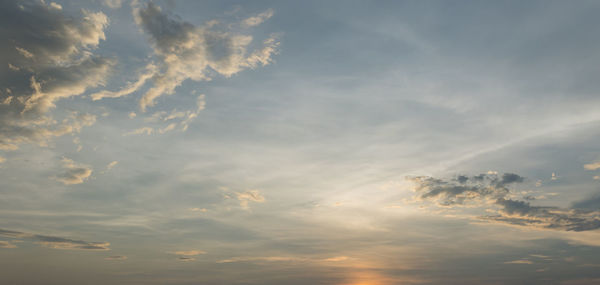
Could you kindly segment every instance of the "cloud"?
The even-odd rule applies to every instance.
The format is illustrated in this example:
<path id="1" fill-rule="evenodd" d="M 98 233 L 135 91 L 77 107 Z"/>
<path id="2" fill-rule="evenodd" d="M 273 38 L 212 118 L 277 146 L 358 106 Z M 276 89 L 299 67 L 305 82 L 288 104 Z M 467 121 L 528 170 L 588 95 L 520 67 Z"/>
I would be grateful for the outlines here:
<path id="1" fill-rule="evenodd" d="M 600 210 L 600 193 L 596 193 L 596 194 L 590 196 L 585 199 L 573 203 L 572 208 L 584 209 L 591 210 Z"/>
<path id="2" fill-rule="evenodd" d="M 433 200 L 440 206 L 449 206 L 462 205 L 468 202 L 485 200 L 488 199 L 495 200 L 506 196 L 509 193 L 508 184 L 519 183 L 523 181 L 523 177 L 510 173 L 506 173 L 501 176 L 486 173 L 475 176 L 469 177 L 461 175 L 452 181 L 448 181 L 424 176 L 406 178 L 416 184 L 414 190 L 418 194 L 417 198 L 421 200 Z"/>
<path id="3" fill-rule="evenodd" d="M 234 257 L 217 261 L 217 263 L 226 263 L 249 262 L 325 262 L 323 263 L 340 262 L 349 260 L 352 258 L 345 256 L 339 256 L 327 258 L 313 258 L 305 257 L 283 256 L 264 256 L 262 257 Z"/>
<path id="4" fill-rule="evenodd" d="M 81 240 L 75 240 L 67 238 L 45 235 L 41 235 L 9 230 L 0 229 L 0 236 L 4 237 L 13 238 L 17 238 L 29 240 L 37 244 L 41 245 L 45 247 L 56 249 L 75 250 L 90 250 L 94 251 L 99 250 L 103 251 L 106 250 L 110 250 L 108 242 L 89 242 Z"/>
<path id="5" fill-rule="evenodd" d="M 504 262 L 504 264 L 533 264 L 533 262 L 529 260 L 523 259 L 519 259 L 521 260 L 517 260 Z"/>
<path id="6" fill-rule="evenodd" d="M 117 91 L 111 91 L 103 90 L 99 92 L 95 93 L 89 96 L 95 101 L 105 98 L 117 98 L 125 96 L 130 94 L 136 91 L 140 88 L 157 73 L 158 70 L 155 64 L 148 64 L 145 72 L 138 76 L 138 78 L 135 82 L 131 82 L 125 87 Z"/>
<path id="7" fill-rule="evenodd" d="M 252 27 L 257 26 L 261 24 L 270 18 L 274 15 L 274 13 L 273 9 L 269 9 L 255 16 L 251 17 L 248 18 L 242 21 L 242 25 L 246 27 Z"/>
<path id="8" fill-rule="evenodd" d="M 103 3 L 105 5 L 109 7 L 109 8 L 116 9 L 121 7 L 122 5 L 122 1 L 120 0 L 104 0 Z"/>
<path id="9" fill-rule="evenodd" d="M 257 190 L 248 190 L 250 191 L 236 193 L 237 198 L 240 202 L 240 206 L 244 208 L 248 208 L 249 201 L 250 202 L 254 202 L 263 203 L 265 200 L 264 196 Z"/>
<path id="10" fill-rule="evenodd" d="M 0 155 L 0 163 L 4 163 L 6 160 L 6 158 L 5 157 L 1 157 Z"/>
<path id="11" fill-rule="evenodd" d="M 118 164 L 118 161 L 114 161 L 110 162 L 106 167 L 106 170 L 110 170 Z"/>
<path id="12" fill-rule="evenodd" d="M 510 199 L 511 193 L 507 187 L 512 184 L 524 182 L 524 178 L 516 174 L 506 173 L 501 176 L 494 174 L 482 174 L 470 177 L 460 175 L 456 178 L 451 180 L 445 180 L 428 177 L 408 177 L 415 184 L 416 200 L 423 201 L 431 201 L 442 207 L 454 207 L 468 204 L 479 207 L 487 207 L 489 211 L 498 213 L 495 215 L 482 216 L 478 218 L 486 221 L 538 228 L 571 231 L 586 231 L 600 228 L 600 212 L 577 208 L 567 209 L 556 207 L 547 207 L 533 206 L 527 202 Z M 580 206 L 588 202 L 580 202 Z"/>
<path id="13" fill-rule="evenodd" d="M 584 165 L 584 169 L 587 170 L 595 170 L 600 169 L 600 162 L 593 162 L 595 163 L 586 164 Z"/>
<path id="14" fill-rule="evenodd" d="M 103 258 L 106 260 L 127 260 L 127 256 L 124 256 L 116 255 L 114 256 L 110 256 Z"/>
<path id="15" fill-rule="evenodd" d="M 0 241 L 0 248 L 17 248 L 17 246 L 7 241 Z"/>
<path id="16" fill-rule="evenodd" d="M 66 158 L 62 158 L 63 167 L 66 171 L 52 178 L 58 181 L 64 183 L 65 185 L 78 184 L 82 183 L 90 176 L 92 172 L 92 168 L 89 166 L 75 163 L 73 160 Z"/>
<path id="17" fill-rule="evenodd" d="M 206 252 L 205 251 L 195 250 L 190 250 L 186 251 L 177 251 L 173 253 L 177 255 L 190 256 L 194 256 L 202 254 L 206 254 Z"/>
<path id="18" fill-rule="evenodd" d="M 181 256 L 177 258 L 179 259 L 178 260 L 182 262 L 189 262 L 194 261 L 197 259 L 190 257 L 185 257 Z"/>
<path id="19" fill-rule="evenodd" d="M 196 100 L 196 108 L 184 111 L 181 111 L 174 109 L 169 113 L 165 111 L 159 111 L 146 118 L 145 121 L 154 124 L 154 126 L 147 126 L 136 129 L 125 134 L 126 135 L 135 135 L 144 134 L 148 135 L 157 134 L 163 134 L 175 130 L 186 131 L 191 123 L 197 118 L 200 112 L 205 109 L 206 103 L 204 94 L 199 94 Z"/>
<path id="20" fill-rule="evenodd" d="M 533 227 L 559 230 L 574 231 L 583 231 L 594 230 L 600 228 L 600 212 L 596 211 L 587 211 L 579 209 L 563 209 L 556 207 L 546 207 L 532 206 L 526 202 L 516 200 L 504 199 L 499 199 L 496 204 L 502 207 L 499 211 L 499 215 L 486 216 L 480 218 L 490 221 Z"/>
<path id="21" fill-rule="evenodd" d="M 218 74 L 228 77 L 245 69 L 268 65 L 272 60 L 272 55 L 276 54 L 279 43 L 273 35 L 262 42 L 262 46 L 251 51 L 248 49 L 253 41 L 253 36 L 233 31 L 229 25 L 222 25 L 217 21 L 211 21 L 201 26 L 197 26 L 170 16 L 154 3 L 150 2 L 144 5 L 134 4 L 134 15 L 136 22 L 149 37 L 154 49 L 154 53 L 158 60 L 157 70 L 142 74 L 139 79 L 122 90 L 114 93 L 102 93 L 105 95 L 95 95 L 97 99 L 104 97 L 120 96 L 131 93 L 143 85 L 145 81 L 152 77 L 152 86 L 143 96 L 139 102 L 142 111 L 153 105 L 156 98 L 165 94 L 173 94 L 176 88 L 185 80 L 204 81 L 211 80 L 214 74 Z M 272 11 L 256 16 L 263 20 L 249 21 L 258 24 L 272 15 Z"/>
<path id="22" fill-rule="evenodd" d="M 3 40 L 0 44 L 0 60 L 6 64 L 0 65 L 0 150 L 15 150 L 23 143 L 36 143 L 44 146 L 53 137 L 60 136 L 77 131 L 93 122 L 87 121 L 83 123 L 69 114 L 65 117 L 53 118 L 49 112 L 58 100 L 83 94 L 88 88 L 102 86 L 114 61 L 100 56 L 95 56 L 92 52 L 105 37 L 104 30 L 108 24 L 108 18 L 103 13 L 83 10 L 80 18 L 65 15 L 56 3 L 47 4 L 43 1 L 1 1 L 0 6 L 0 24 L 3 28 L 0 33 Z"/>

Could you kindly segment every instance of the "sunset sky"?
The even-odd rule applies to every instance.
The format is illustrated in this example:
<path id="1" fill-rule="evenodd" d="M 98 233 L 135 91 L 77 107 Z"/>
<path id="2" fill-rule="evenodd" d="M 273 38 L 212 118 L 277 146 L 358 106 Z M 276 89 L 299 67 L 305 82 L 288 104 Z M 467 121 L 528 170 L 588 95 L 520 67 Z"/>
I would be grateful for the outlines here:
<path id="1" fill-rule="evenodd" d="M 172 284 L 233 285 L 558 284 L 563 285 L 600 284 L 600 1 L 251 1 L 1 0 L 0 9 L 0 284 Z"/>

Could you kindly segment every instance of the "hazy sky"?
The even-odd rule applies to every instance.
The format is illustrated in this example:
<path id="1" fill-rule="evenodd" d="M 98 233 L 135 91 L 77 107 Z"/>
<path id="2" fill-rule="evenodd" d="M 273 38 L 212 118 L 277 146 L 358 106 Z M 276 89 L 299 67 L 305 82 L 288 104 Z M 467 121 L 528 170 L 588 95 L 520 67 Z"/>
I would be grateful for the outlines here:
<path id="1" fill-rule="evenodd" d="M 5 0 L 0 3 L 0 284 L 293 284 L 376 285 L 409 284 L 600 284 L 600 52 L 600 1 L 158 1 L 93 0 L 87 1 Z"/>

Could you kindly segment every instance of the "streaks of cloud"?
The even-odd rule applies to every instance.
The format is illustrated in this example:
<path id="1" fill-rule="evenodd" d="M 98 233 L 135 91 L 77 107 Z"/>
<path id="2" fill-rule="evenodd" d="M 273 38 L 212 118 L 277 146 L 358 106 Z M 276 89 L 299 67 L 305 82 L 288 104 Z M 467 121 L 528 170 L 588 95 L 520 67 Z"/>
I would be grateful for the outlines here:
<path id="1" fill-rule="evenodd" d="M 490 215 L 479 217 L 481 220 L 537 228 L 571 231 L 588 231 L 600 228 L 600 212 L 576 208 L 572 209 L 565 209 L 557 207 L 549 207 L 533 206 L 527 202 L 509 199 L 510 191 L 507 186 L 511 184 L 523 182 L 523 177 L 516 174 L 506 173 L 500 177 L 495 174 L 482 174 L 472 177 L 460 176 L 452 180 L 445 180 L 428 177 L 413 177 L 408 179 L 415 183 L 414 191 L 418 193 L 416 199 L 422 201 L 434 201 L 438 206 L 447 207 L 454 207 L 468 204 L 474 207 L 490 207 L 487 211 L 497 211 L 497 215 Z M 495 210 L 491 205 L 500 208 Z"/>
<path id="2" fill-rule="evenodd" d="M 272 61 L 272 57 L 277 51 L 278 42 L 274 35 L 265 40 L 261 48 L 249 52 L 249 47 L 253 40 L 252 36 L 234 32 L 226 25 L 222 25 L 217 21 L 209 21 L 205 25 L 197 27 L 192 24 L 170 16 L 156 5 L 151 2 L 145 5 L 134 5 L 134 16 L 137 23 L 149 36 L 154 48 L 154 52 L 159 61 L 158 70 L 153 73 L 151 69 L 146 73 L 142 74 L 138 80 L 120 91 L 103 95 L 97 95 L 96 98 L 121 96 L 131 93 L 141 86 L 152 75 L 153 86 L 144 94 L 139 103 L 140 108 L 143 112 L 149 107 L 153 106 L 156 98 L 165 94 L 172 94 L 177 86 L 187 79 L 198 81 L 206 81 L 211 79 L 213 72 L 228 77 L 247 68 L 253 68 L 266 65 Z M 261 15 L 255 20 L 251 20 L 252 24 L 258 25 L 272 15 L 272 11 Z"/>
<path id="3" fill-rule="evenodd" d="M 124 134 L 126 135 L 135 135 L 144 134 L 148 135 L 157 134 L 163 134 L 177 129 L 183 132 L 187 130 L 190 124 L 206 106 L 205 99 L 205 95 L 202 94 L 197 97 L 196 104 L 196 108 L 184 111 L 178 111 L 177 109 L 173 109 L 170 113 L 163 111 L 156 112 L 144 120 L 149 123 L 153 123 L 153 126 L 144 126 Z"/>
<path id="4" fill-rule="evenodd" d="M 103 258 L 106 260 L 126 260 L 128 259 L 127 256 L 115 255 L 114 256 L 110 256 Z"/>
<path id="5" fill-rule="evenodd" d="M 518 259 L 520 260 L 516 260 L 504 262 L 504 264 L 533 264 L 533 262 L 529 260 L 525 259 Z"/>
<path id="6" fill-rule="evenodd" d="M 151 63 L 146 66 L 146 71 L 139 75 L 138 79 L 134 82 L 130 82 L 127 86 L 117 91 L 113 91 L 103 90 L 99 92 L 95 93 L 89 96 L 95 101 L 100 100 L 104 98 L 117 98 L 125 96 L 130 94 L 134 92 L 140 88 L 158 72 L 157 66 Z"/>
<path id="7" fill-rule="evenodd" d="M 1 150 L 15 150 L 23 143 L 36 143 L 44 146 L 50 138 L 79 131 L 84 126 L 93 125 L 93 120 L 80 121 L 84 115 L 70 116 L 54 119 L 48 112 L 58 100 L 83 94 L 87 89 L 102 85 L 113 63 L 110 59 L 94 55 L 91 51 L 97 47 L 100 41 L 105 39 L 104 30 L 108 24 L 108 18 L 103 13 L 83 10 L 80 18 L 64 15 L 59 5 L 53 3 L 47 4 L 43 1 L 3 1 L 0 5 L 0 22 L 3 28 L 0 35 L 5 39 L 0 45 L 0 60 L 8 64 L 0 66 L 0 144 Z"/>
<path id="8" fill-rule="evenodd" d="M 64 172 L 52 178 L 66 185 L 76 184 L 80 184 L 84 182 L 92 173 L 92 169 L 90 166 L 76 163 L 72 160 L 67 158 L 62 158 L 63 167 L 65 170 Z"/>
<path id="9" fill-rule="evenodd" d="M 56 249 L 75 250 L 93 250 L 91 251 L 99 250 L 103 251 L 106 250 L 110 250 L 108 242 L 89 242 L 81 240 L 77 240 L 66 238 L 53 236 L 43 235 L 0 229 L 0 236 L 5 237 L 12 238 L 16 238 L 28 240 L 32 241 L 37 244 L 41 245 L 45 247 Z"/>
<path id="10" fill-rule="evenodd" d="M 168 252 L 170 254 L 178 255 L 178 256 L 177 260 L 183 262 L 191 262 L 196 260 L 197 259 L 192 256 L 197 256 L 199 255 L 206 254 L 206 252 L 201 250 L 180 250 L 182 251 Z"/>
<path id="11" fill-rule="evenodd" d="M 595 170 L 600 169 L 600 162 L 592 162 L 594 163 L 585 164 L 584 167 L 585 170 Z"/>
<path id="12" fill-rule="evenodd" d="M 190 256 L 194 256 L 202 254 L 206 254 L 206 252 L 205 251 L 197 250 L 189 250 L 185 251 L 177 251 L 173 253 L 177 255 Z"/>
<path id="13" fill-rule="evenodd" d="M 17 246 L 8 241 L 0 241 L 0 248 L 17 248 Z"/>
<path id="14" fill-rule="evenodd" d="M 274 13 L 273 9 L 269 9 L 255 16 L 249 17 L 242 21 L 242 25 L 246 27 L 252 27 L 257 26 L 261 24 L 270 18 L 274 15 Z"/>
<path id="15" fill-rule="evenodd" d="M 283 256 L 263 256 L 261 257 L 234 257 L 217 261 L 217 263 L 226 263 L 249 262 L 340 262 L 349 260 L 350 258 L 346 256 L 339 256 L 327 258 L 313 258 L 305 257 Z"/>
<path id="16" fill-rule="evenodd" d="M 118 164 L 118 161 L 114 161 L 110 162 L 106 167 L 106 170 L 110 170 Z"/>

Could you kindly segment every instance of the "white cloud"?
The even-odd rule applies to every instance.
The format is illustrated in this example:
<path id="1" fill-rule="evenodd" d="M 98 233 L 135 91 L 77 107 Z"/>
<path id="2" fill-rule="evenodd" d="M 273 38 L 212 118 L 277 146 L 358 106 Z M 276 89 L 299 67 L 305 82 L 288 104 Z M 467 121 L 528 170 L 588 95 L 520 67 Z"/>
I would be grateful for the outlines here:
<path id="1" fill-rule="evenodd" d="M 118 164 L 118 161 L 114 161 L 110 162 L 106 167 L 106 170 L 110 170 Z"/>
<path id="2" fill-rule="evenodd" d="M 251 17 L 248 18 L 243 21 L 242 24 L 247 27 L 252 27 L 257 26 L 261 24 L 265 21 L 272 17 L 274 13 L 273 9 L 269 9 L 255 16 Z"/>
<path id="3" fill-rule="evenodd" d="M 177 255 L 190 256 L 194 256 L 203 254 L 207 254 L 206 253 L 205 251 L 197 250 L 189 250 L 185 251 L 177 251 L 173 253 Z"/>
<path id="4" fill-rule="evenodd" d="M 240 192 L 236 193 L 237 198 L 240 202 L 240 206 L 244 208 L 248 208 L 249 201 L 250 202 L 254 202 L 261 203 L 265 202 L 265 197 L 257 190 L 249 190 L 245 192 Z"/>
<path id="5" fill-rule="evenodd" d="M 600 162 L 596 162 L 592 163 L 586 164 L 584 166 L 584 169 L 589 170 L 595 170 L 600 169 Z"/>

